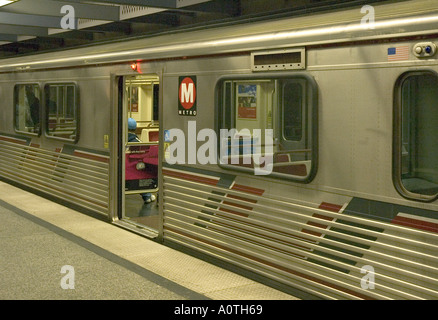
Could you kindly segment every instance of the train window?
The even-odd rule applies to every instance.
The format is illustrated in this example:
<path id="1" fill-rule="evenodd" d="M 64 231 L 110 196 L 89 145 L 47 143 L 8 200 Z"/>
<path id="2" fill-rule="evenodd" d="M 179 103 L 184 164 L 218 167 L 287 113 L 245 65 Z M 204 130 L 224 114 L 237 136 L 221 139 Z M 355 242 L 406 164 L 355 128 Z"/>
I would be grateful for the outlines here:
<path id="1" fill-rule="evenodd" d="M 78 97 L 76 84 L 70 83 L 56 83 L 54 84 L 47 84 L 45 87 L 45 100 L 47 122 L 46 131 L 46 135 L 50 137 L 68 140 L 72 141 L 76 141 L 78 137 Z"/>
<path id="2" fill-rule="evenodd" d="M 427 201 L 435 200 L 438 195 L 438 149 L 436 143 L 438 139 L 438 110 L 437 106 L 438 96 L 438 74 L 427 71 L 417 71 L 404 74 L 399 78 L 395 88 L 394 147 L 394 182 L 397 189 L 403 196 L 412 199 Z"/>
<path id="3" fill-rule="evenodd" d="M 251 76 L 246 77 L 224 78 L 219 81 L 216 89 L 217 113 L 217 125 L 219 137 L 219 164 L 226 168 L 283 178 L 301 182 L 310 182 L 316 174 L 317 160 L 317 87 L 313 78 L 303 75 L 278 76 L 265 75 L 257 77 Z"/>
<path id="4" fill-rule="evenodd" d="M 14 103 L 15 109 L 14 124 L 16 132 L 21 132 L 30 134 L 39 135 L 40 131 L 40 88 L 38 84 L 17 84 L 14 88 Z"/>

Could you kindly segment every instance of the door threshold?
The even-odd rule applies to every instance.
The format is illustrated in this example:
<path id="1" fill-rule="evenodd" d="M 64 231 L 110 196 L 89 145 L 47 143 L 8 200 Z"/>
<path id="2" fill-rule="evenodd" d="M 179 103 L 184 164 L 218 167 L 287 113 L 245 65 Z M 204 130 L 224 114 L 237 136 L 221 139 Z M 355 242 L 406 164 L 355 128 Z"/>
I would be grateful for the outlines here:
<path id="1" fill-rule="evenodd" d="M 132 221 L 126 220 L 118 220 L 113 222 L 113 224 L 128 230 L 142 235 L 148 238 L 152 239 L 156 239 L 158 236 L 158 231 L 154 229 L 149 227 Z"/>

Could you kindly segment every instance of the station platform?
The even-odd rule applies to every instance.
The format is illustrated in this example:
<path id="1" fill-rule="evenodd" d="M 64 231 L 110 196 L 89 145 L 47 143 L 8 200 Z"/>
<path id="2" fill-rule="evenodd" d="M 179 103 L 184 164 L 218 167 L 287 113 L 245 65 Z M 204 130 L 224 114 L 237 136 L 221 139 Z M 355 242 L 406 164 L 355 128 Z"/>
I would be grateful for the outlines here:
<path id="1" fill-rule="evenodd" d="M 110 223 L 71 209 L 34 194 L 27 192 L 0 180 L 0 300 L 7 300 L 255 300 L 298 300 L 295 297 L 163 245 Z"/>

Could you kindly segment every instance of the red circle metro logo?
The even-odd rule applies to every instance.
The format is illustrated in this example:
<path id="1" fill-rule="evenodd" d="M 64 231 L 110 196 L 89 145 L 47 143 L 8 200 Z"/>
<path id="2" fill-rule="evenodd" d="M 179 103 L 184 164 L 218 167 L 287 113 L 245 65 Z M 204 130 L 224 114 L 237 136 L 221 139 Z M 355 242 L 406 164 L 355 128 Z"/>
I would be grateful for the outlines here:
<path id="1" fill-rule="evenodd" d="M 196 99 L 196 87 L 194 82 L 190 77 L 186 77 L 181 81 L 179 89 L 179 100 L 182 107 L 187 110 L 193 107 L 195 103 Z"/>

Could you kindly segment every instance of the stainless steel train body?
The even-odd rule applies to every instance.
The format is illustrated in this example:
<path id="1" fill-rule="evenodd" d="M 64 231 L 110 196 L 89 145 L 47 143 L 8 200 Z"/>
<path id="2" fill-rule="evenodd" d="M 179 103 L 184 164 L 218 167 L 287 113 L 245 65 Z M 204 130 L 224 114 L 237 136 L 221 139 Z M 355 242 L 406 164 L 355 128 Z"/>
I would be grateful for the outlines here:
<path id="1" fill-rule="evenodd" d="M 320 298 L 349 299 L 438 299 L 438 170 L 436 141 L 438 74 L 438 5 L 431 0 L 374 5 L 375 21 L 363 21 L 364 13 L 357 9 L 169 34 L 92 47 L 4 60 L 0 62 L 1 104 L 0 133 L 0 175 L 4 178 L 109 217 L 113 223 L 140 231 L 163 242 L 191 249 Z M 142 86 L 159 85 L 159 90 L 153 99 L 156 105 L 154 124 L 159 124 L 159 157 L 158 178 L 159 210 L 153 227 L 130 220 L 126 213 L 127 193 L 124 187 L 127 121 L 127 93 L 136 80 Z M 16 105 L 23 99 L 26 84 L 39 95 L 41 103 L 39 127 L 27 124 L 25 112 Z M 253 147 L 258 144 L 260 154 L 268 154 L 268 139 L 273 141 L 272 173 L 256 174 Z M 173 132 L 182 133 L 185 153 L 178 163 L 169 163 L 167 159 L 183 149 L 170 149 L 174 142 L 168 135 Z M 233 152 L 231 129 L 240 131 L 249 128 L 249 139 L 238 138 Z M 52 93 L 64 107 L 64 112 L 49 110 Z M 219 134 L 224 128 L 230 134 L 224 138 Z M 256 137 L 253 130 L 262 129 L 262 135 Z M 51 125 L 57 118 L 64 126 Z M 248 154 L 254 157 L 247 162 L 242 161 Z M 73 114 L 75 120 L 65 124 Z"/>

